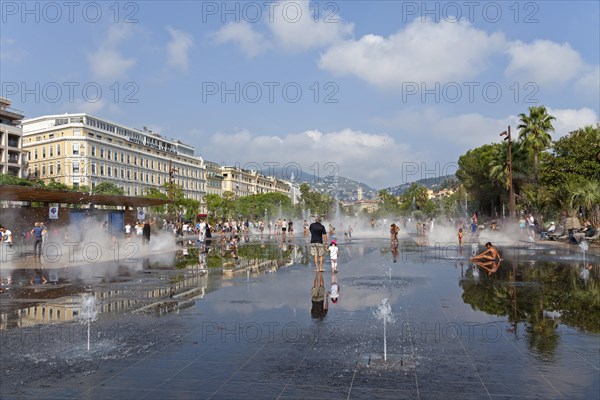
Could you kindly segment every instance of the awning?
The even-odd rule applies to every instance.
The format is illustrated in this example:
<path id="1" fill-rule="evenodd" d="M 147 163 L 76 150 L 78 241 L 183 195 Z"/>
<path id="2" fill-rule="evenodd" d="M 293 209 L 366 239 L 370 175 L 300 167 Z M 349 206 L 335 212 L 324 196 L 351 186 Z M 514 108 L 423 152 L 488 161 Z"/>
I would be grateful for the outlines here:
<path id="1" fill-rule="evenodd" d="M 58 190 L 52 190 L 26 186 L 0 185 L 0 201 L 7 201 L 38 202 L 48 203 L 89 204 L 111 206 L 142 207 L 157 206 L 172 203 L 172 200 L 154 199 L 142 197 L 114 195 L 96 194 Z"/>

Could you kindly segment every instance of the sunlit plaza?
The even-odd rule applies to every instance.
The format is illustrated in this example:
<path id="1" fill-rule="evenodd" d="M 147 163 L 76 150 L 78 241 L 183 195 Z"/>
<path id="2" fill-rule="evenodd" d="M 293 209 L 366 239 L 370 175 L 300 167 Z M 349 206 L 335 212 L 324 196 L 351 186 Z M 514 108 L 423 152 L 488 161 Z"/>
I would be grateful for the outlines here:
<path id="1" fill-rule="evenodd" d="M 87 262 L 81 257 L 65 265 L 51 262 L 49 254 L 40 261 L 15 259 L 10 275 L 11 285 L 3 285 L 2 301 L 1 398 L 38 399 L 86 398 L 193 399 L 359 398 L 416 399 L 594 398 L 600 388 L 598 297 L 600 255 L 597 248 L 583 254 L 579 247 L 501 242 L 497 244 L 504 258 L 500 269 L 491 273 L 468 260 L 474 252 L 484 247 L 475 239 L 467 241 L 462 249 L 450 242 L 420 241 L 415 232 L 401 233 L 396 245 L 381 232 L 368 228 L 352 236 L 338 239 L 340 254 L 337 274 L 326 260 L 323 272 L 316 272 L 307 239 L 300 234 L 283 241 L 281 236 L 253 234 L 241 239 L 237 250 L 218 244 L 180 247 L 176 252 L 130 242 L 135 251 L 130 259 Z M 311 288 L 323 286 L 328 295 L 319 309 L 311 300 Z M 339 286 L 335 303 L 328 297 L 333 283 Z"/>

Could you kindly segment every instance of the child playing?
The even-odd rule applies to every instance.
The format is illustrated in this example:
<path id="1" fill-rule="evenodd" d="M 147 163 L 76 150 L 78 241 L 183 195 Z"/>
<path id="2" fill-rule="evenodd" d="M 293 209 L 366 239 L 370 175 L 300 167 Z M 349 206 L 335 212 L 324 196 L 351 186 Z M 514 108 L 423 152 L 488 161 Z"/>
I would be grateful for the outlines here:
<path id="1" fill-rule="evenodd" d="M 458 238 L 459 246 L 462 247 L 463 245 L 463 232 L 462 228 L 459 228 L 458 234 Z"/>
<path id="2" fill-rule="evenodd" d="M 337 273 L 337 269 L 338 249 L 335 239 L 334 241 L 332 241 L 328 249 L 329 251 L 332 267 L 332 272 Z"/>

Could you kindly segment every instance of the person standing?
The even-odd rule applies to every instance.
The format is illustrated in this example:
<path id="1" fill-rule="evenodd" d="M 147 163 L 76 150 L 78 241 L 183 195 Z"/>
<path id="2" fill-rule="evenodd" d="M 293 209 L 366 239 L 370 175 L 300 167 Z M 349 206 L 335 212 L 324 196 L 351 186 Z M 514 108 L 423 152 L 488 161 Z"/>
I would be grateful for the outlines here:
<path id="1" fill-rule="evenodd" d="M 321 223 L 321 217 L 317 217 L 313 223 L 309 226 L 309 230 L 311 234 L 311 239 L 310 243 L 311 249 L 311 254 L 314 258 L 316 269 L 316 271 L 323 271 L 323 257 L 325 249 L 327 245 L 327 232 L 325 228 Z"/>
<path id="2" fill-rule="evenodd" d="M 2 231 L 2 242 L 4 247 L 7 248 L 12 248 L 13 244 L 13 236 L 11 231 L 6 228 L 2 226 L 0 226 L 0 231 Z"/>
<path id="3" fill-rule="evenodd" d="M 198 225 L 198 235 L 199 235 L 198 239 L 201 245 L 202 244 L 203 244 L 205 240 L 206 236 L 206 224 L 204 221 L 204 219 L 200 219 L 200 221 Z"/>
<path id="4" fill-rule="evenodd" d="M 146 245 L 148 245 L 150 241 L 151 231 L 151 226 L 149 222 L 147 221 L 145 221 L 143 226 L 142 229 L 142 243 Z"/>
<path id="5" fill-rule="evenodd" d="M 33 245 L 34 253 L 34 258 L 41 258 L 42 254 L 43 244 L 43 237 L 46 233 L 46 230 L 40 223 L 36 222 L 33 229 L 31 230 L 31 234 L 34 240 L 34 247 Z"/>
<path id="6" fill-rule="evenodd" d="M 282 223 L 281 221 L 282 240 L 285 241 L 286 237 L 287 223 L 286 219 L 283 219 Z"/>
<path id="7" fill-rule="evenodd" d="M 125 230 L 125 238 L 128 239 L 130 238 L 131 234 L 131 228 L 132 228 L 130 224 L 128 223 L 127 223 L 124 228 Z"/>
<path id="8" fill-rule="evenodd" d="M 332 273 L 337 273 L 337 266 L 339 249 L 338 248 L 335 240 L 333 240 L 328 248 L 331 261 L 332 269 Z"/>

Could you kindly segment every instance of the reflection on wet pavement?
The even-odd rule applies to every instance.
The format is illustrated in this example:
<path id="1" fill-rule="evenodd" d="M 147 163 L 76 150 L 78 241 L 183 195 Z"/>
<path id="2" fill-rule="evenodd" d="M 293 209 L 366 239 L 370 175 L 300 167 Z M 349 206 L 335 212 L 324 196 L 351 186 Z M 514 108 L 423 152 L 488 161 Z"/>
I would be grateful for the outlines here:
<path id="1" fill-rule="evenodd" d="M 595 398 L 600 390 L 600 261 L 591 253 L 585 267 L 576 253 L 544 248 L 501 248 L 504 259 L 496 270 L 468 262 L 469 252 L 434 244 L 425 247 L 406 242 L 391 250 L 387 240 L 366 239 L 340 243 L 338 274 L 332 274 L 326 260 L 325 273 L 315 274 L 308 244 L 299 238 L 287 243 L 251 241 L 240 245 L 236 253 L 216 248 L 207 251 L 194 248 L 149 257 L 129 265 L 108 262 L 87 266 L 14 270 L 0 297 L 1 327 L 1 398 L 163 398 L 388 398 L 393 399 L 468 398 Z M 98 320 L 91 323 L 90 348 L 87 352 L 87 327 L 79 323 L 83 295 L 94 296 L 98 305 Z M 310 314 L 314 282 L 324 287 L 326 312 L 316 317 Z M 387 297 L 394 319 L 386 324 L 386 361 L 384 357 L 383 323 L 374 313 Z M 334 291 L 338 295 L 335 302 L 326 297 Z"/>

